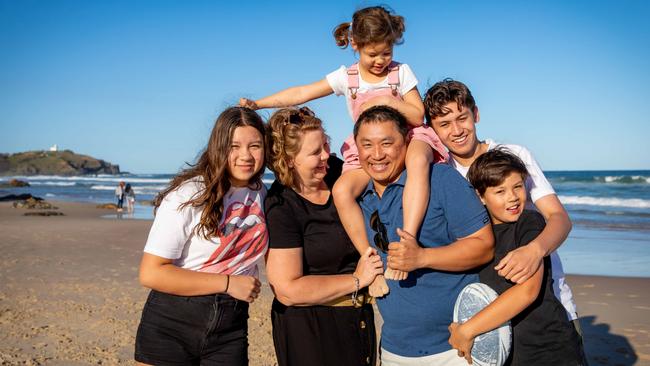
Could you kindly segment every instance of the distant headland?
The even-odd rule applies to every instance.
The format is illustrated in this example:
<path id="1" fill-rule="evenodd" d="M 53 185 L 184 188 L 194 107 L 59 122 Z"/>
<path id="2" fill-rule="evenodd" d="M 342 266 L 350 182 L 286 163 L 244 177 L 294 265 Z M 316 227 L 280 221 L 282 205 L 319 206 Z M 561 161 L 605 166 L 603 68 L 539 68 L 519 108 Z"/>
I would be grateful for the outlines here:
<path id="1" fill-rule="evenodd" d="M 0 176 L 25 175 L 25 176 L 38 175 L 59 175 L 66 176 L 83 175 L 106 174 L 120 174 L 119 166 L 87 155 L 77 154 L 70 150 L 65 150 L 59 151 L 55 148 L 48 151 L 31 151 L 12 154 L 0 153 Z"/>

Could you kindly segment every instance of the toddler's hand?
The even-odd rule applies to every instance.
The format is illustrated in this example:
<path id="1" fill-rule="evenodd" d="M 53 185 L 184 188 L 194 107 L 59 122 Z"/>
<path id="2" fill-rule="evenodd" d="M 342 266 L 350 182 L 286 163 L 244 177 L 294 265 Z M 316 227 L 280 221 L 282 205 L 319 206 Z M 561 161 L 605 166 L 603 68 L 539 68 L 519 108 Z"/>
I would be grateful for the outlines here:
<path id="1" fill-rule="evenodd" d="M 259 108 L 255 101 L 245 98 L 240 98 L 239 103 L 240 106 L 243 107 L 249 108 L 253 110 L 258 110 Z"/>

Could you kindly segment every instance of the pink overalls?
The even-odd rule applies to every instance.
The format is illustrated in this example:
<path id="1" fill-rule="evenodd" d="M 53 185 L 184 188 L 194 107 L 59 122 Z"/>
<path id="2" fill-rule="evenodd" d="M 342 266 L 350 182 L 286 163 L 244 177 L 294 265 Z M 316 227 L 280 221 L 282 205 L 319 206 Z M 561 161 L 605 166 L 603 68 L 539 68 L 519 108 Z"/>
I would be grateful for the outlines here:
<path id="1" fill-rule="evenodd" d="M 388 83 L 391 88 L 383 88 L 375 89 L 362 93 L 357 93 L 359 86 L 359 72 L 357 63 L 353 64 L 347 69 L 348 79 L 348 87 L 350 91 L 350 102 L 353 115 L 351 116 L 355 122 L 361 113 L 361 106 L 368 100 L 378 96 L 391 96 L 400 100 L 404 100 L 398 89 L 400 83 L 399 78 L 399 63 L 393 61 L 388 67 Z M 413 139 L 426 142 L 433 149 L 434 155 L 434 162 L 437 163 L 446 161 L 448 155 L 446 150 L 432 128 L 424 124 L 419 127 L 413 127 L 409 126 L 409 140 Z M 354 140 L 354 136 L 351 135 L 346 138 L 341 148 L 341 152 L 344 161 L 343 172 L 360 168 L 358 149 Z"/>

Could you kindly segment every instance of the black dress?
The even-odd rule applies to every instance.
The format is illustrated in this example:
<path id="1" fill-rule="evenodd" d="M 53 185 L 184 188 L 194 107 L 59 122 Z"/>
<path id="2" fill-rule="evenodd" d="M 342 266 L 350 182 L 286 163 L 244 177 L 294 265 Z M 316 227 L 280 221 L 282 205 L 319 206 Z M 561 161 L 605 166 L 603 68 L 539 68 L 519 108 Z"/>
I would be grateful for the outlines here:
<path id="1" fill-rule="evenodd" d="M 583 364 L 581 341 L 574 327 L 568 319 L 566 311 L 561 303 L 554 294 L 552 287 L 551 264 L 550 259 L 547 255 L 544 259 L 544 271 L 540 293 L 535 301 L 511 320 L 513 332 L 513 340 L 511 353 L 506 365 L 574 366 Z M 545 225 L 544 218 L 536 211 L 524 210 L 517 222 L 492 225 L 495 236 L 495 256 L 492 262 L 487 264 L 480 272 L 480 281 L 492 287 L 497 293 L 501 294 L 513 286 L 513 283 L 498 275 L 493 268 L 509 252 L 527 244 L 541 233 Z"/>
<path id="2" fill-rule="evenodd" d="M 367 304 L 360 308 L 323 306 L 285 306 L 274 298 L 272 309 L 273 339 L 279 366 L 358 365 L 375 365 L 376 338 L 372 305 Z M 286 188 L 276 181 L 269 190 L 265 203 L 270 249 L 295 248 L 303 248 L 303 267 L 304 275 L 324 275 L 347 274 L 354 272 L 359 256 L 341 224 L 331 196 L 324 205 L 315 204 L 303 198 L 290 188 Z M 340 160 L 330 160 L 330 166 L 340 166 Z"/>

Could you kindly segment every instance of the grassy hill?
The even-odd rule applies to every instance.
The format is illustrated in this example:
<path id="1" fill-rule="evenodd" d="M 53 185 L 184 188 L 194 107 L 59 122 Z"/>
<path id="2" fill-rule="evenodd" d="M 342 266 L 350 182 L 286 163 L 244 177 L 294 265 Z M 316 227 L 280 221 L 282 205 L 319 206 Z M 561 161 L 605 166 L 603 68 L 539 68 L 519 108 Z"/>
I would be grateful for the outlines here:
<path id="1" fill-rule="evenodd" d="M 70 150 L 62 151 L 33 151 L 11 154 L 0 154 L 0 176 L 19 175 L 65 175 L 63 176 L 94 174 L 120 174 L 119 165 L 114 165 L 101 159 L 97 159 L 87 155 L 77 154 Z"/>

